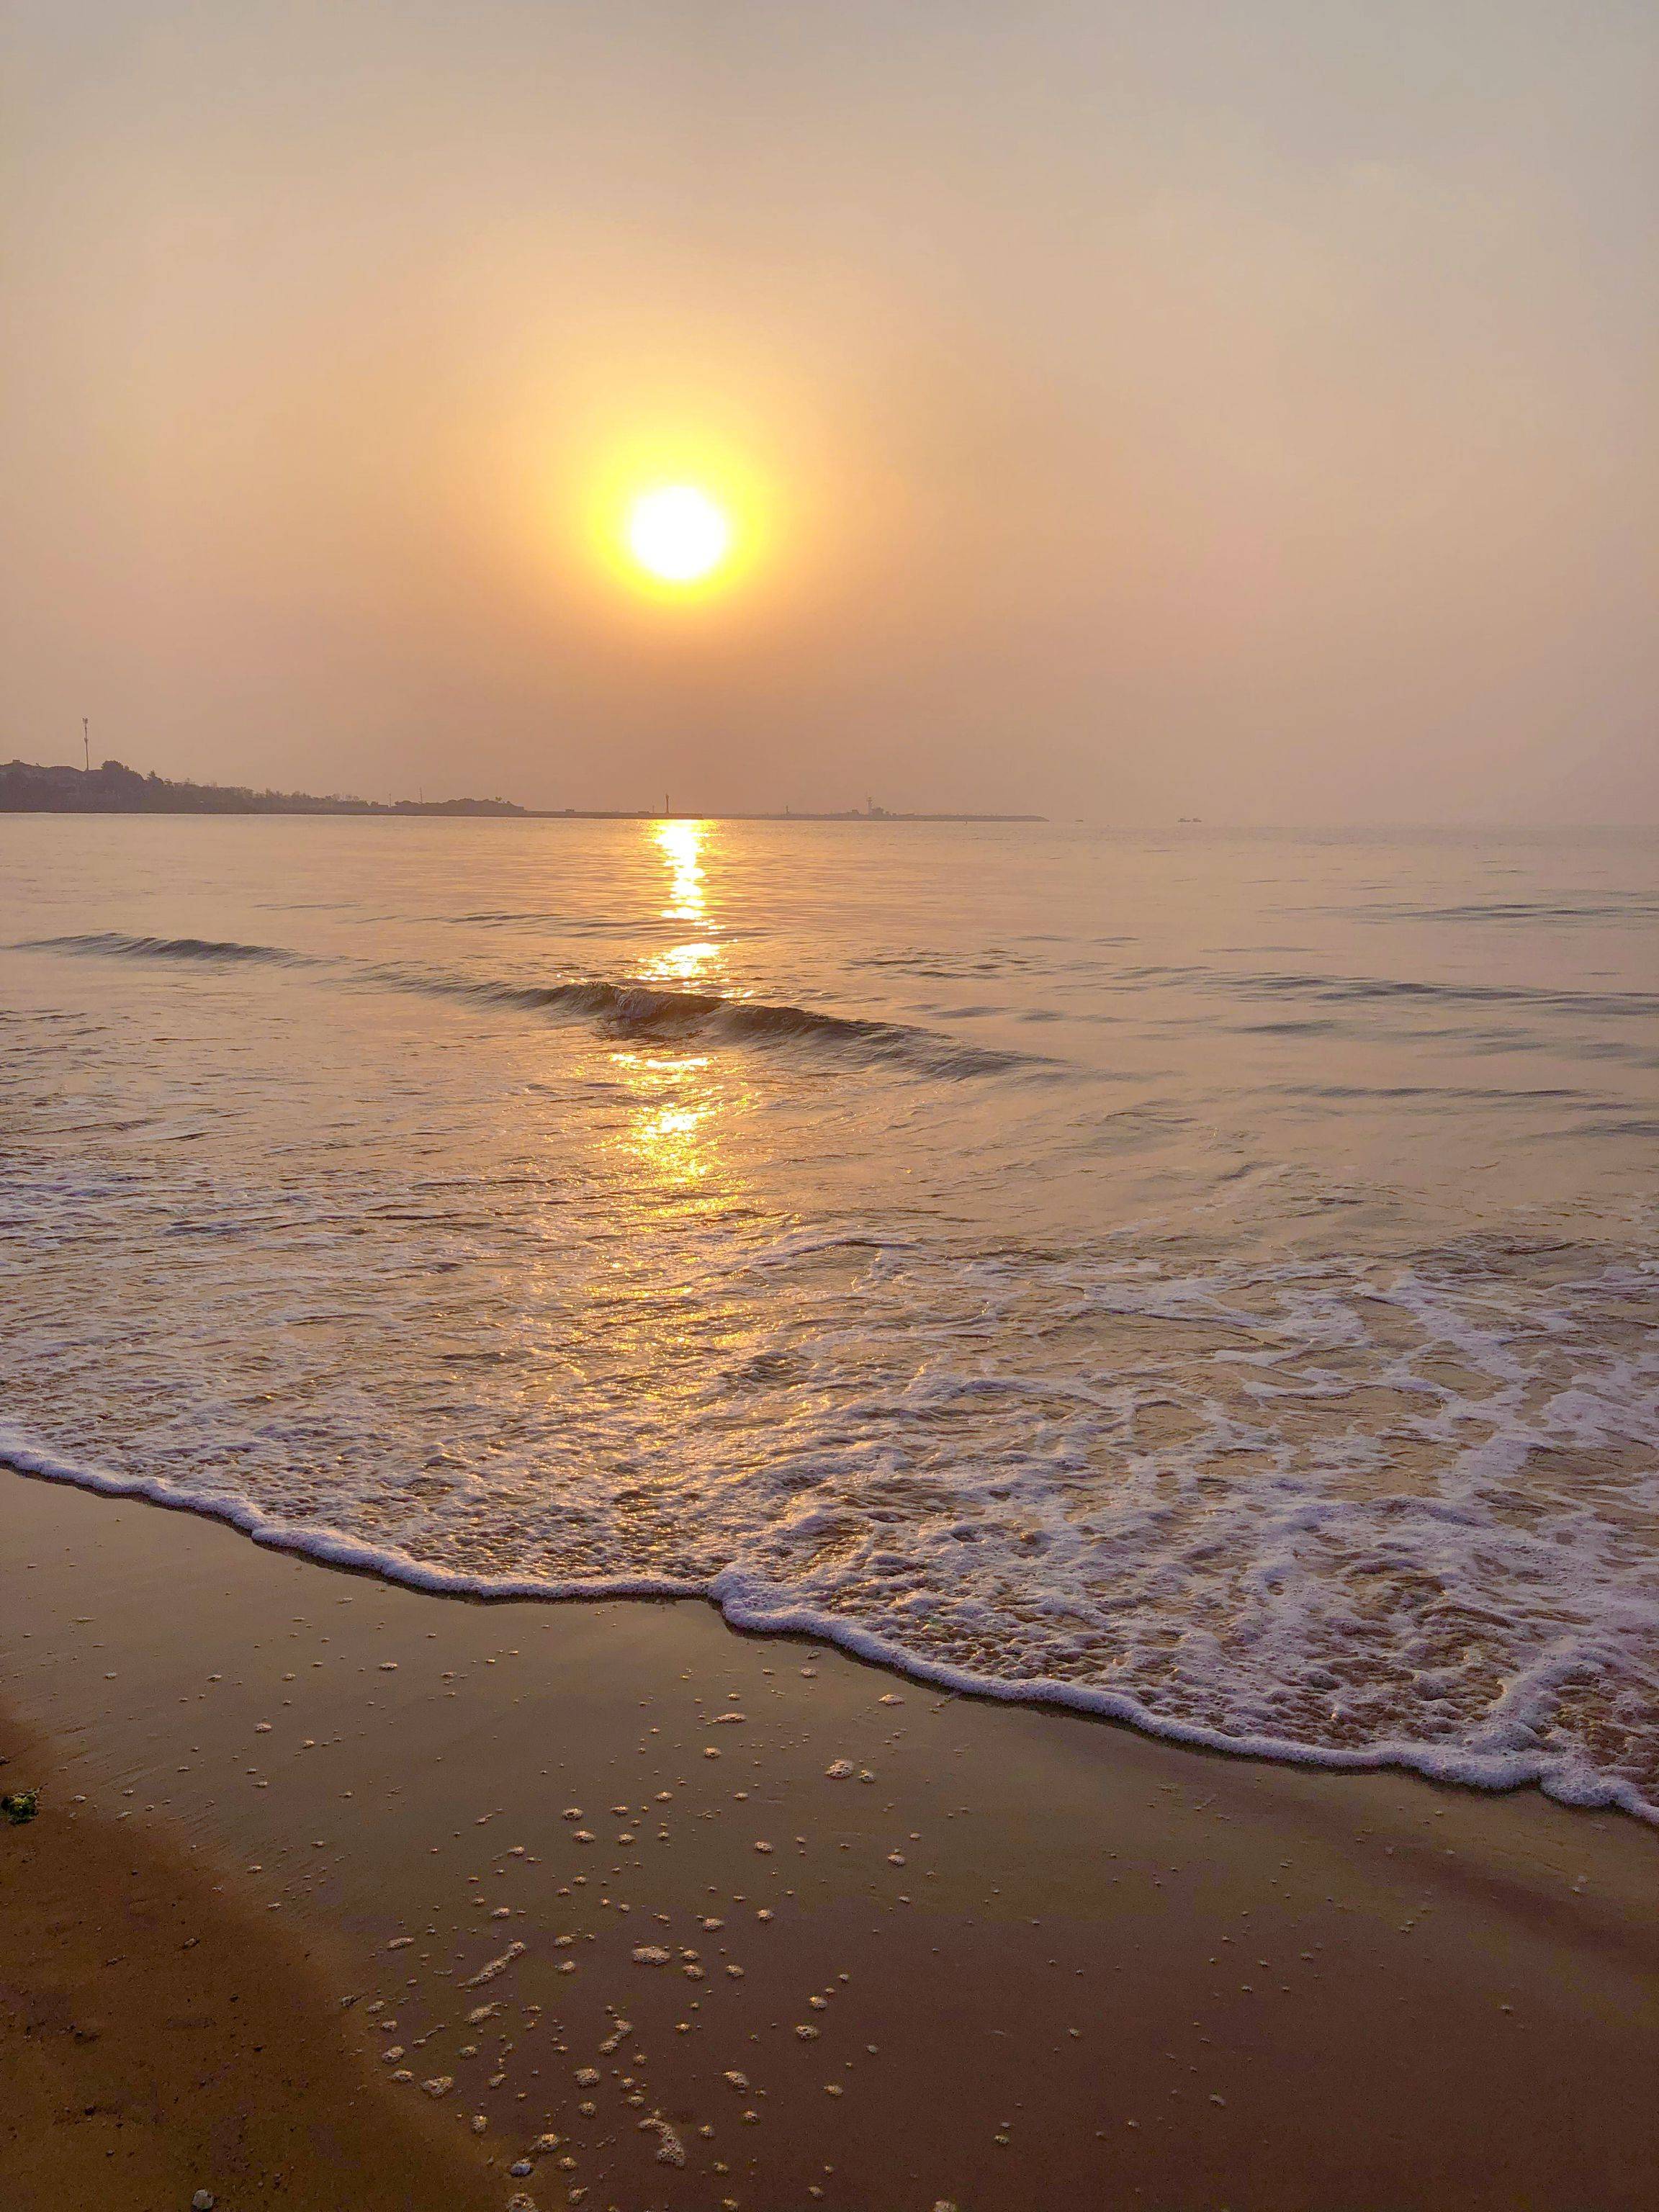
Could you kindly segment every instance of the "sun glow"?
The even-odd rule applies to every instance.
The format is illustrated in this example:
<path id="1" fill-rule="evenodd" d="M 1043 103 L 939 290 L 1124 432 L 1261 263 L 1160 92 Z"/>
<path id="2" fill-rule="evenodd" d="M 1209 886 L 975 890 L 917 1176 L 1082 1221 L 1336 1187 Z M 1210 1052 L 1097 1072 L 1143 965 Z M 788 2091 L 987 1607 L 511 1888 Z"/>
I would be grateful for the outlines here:
<path id="1" fill-rule="evenodd" d="M 731 556 L 734 532 L 728 514 L 708 494 L 690 483 L 657 486 L 635 496 L 628 510 L 624 537 L 631 558 L 656 582 L 672 586 L 692 586 L 709 580 Z"/>
<path id="2" fill-rule="evenodd" d="M 642 394 L 633 422 L 617 419 L 635 408 L 625 391 L 614 404 L 586 409 L 575 404 L 564 449 L 550 455 L 544 495 L 533 510 L 540 532 L 553 524 L 556 556 L 605 588 L 625 621 L 629 602 L 665 613 L 707 617 L 777 587 L 787 502 L 779 474 L 719 428 L 665 424 L 664 409 Z"/>

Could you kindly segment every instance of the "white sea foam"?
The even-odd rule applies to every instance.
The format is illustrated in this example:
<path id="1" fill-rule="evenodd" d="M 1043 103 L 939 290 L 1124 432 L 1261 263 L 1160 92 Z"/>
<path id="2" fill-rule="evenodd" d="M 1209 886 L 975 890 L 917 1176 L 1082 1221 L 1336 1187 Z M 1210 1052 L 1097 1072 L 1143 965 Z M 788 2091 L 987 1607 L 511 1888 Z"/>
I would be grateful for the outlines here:
<path id="1" fill-rule="evenodd" d="M 1654 1814 L 1659 1761 L 1659 1580 L 1650 1536 L 1659 1494 L 1655 1358 L 1628 1313 L 1647 1279 L 1627 1268 L 1529 1286 L 1517 1270 L 1399 1263 L 1176 1274 L 1152 1262 L 955 1256 L 788 1235 L 704 1264 L 691 1340 L 649 1328 L 624 1359 L 547 1402 L 525 1382 L 446 1391 L 435 1431 L 431 1370 L 368 1390 L 343 1375 L 319 1398 L 301 1349 L 263 1348 L 259 1419 L 240 1393 L 201 1387 L 214 1353 L 198 1340 L 197 1389 L 162 1403 L 136 1374 L 110 1371 L 95 1418 L 63 1401 L 49 1443 L 13 1426 L 0 1444 L 16 1466 L 217 1514 L 267 1542 L 435 1589 L 505 1595 L 708 1595 L 739 1626 L 814 1634 L 953 1688 L 1072 1705 L 1192 1742 L 1336 1766 L 1399 1765 L 1491 1788 L 1536 1780 L 1559 1798 Z M 358 1353 L 388 1375 L 405 1315 L 393 1306 Z M 693 1286 L 670 1275 L 631 1284 L 629 1297 L 673 1310 Z M 137 1442 L 118 1457 L 90 1449 L 125 1405 Z"/>

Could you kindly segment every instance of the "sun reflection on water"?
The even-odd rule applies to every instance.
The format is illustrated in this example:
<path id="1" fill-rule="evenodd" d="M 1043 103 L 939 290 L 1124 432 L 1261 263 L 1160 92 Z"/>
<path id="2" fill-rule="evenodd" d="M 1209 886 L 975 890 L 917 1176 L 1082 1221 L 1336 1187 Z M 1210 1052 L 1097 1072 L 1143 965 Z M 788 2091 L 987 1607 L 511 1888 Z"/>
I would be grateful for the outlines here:
<path id="1" fill-rule="evenodd" d="M 707 902 L 702 852 L 708 825 L 695 820 L 665 820 L 653 824 L 653 835 L 670 872 L 669 903 L 662 909 L 664 919 L 702 921 L 707 915 Z"/>
<path id="2" fill-rule="evenodd" d="M 719 1099 L 714 1089 L 709 1054 L 666 1054 L 620 1049 L 613 1055 L 614 1066 L 635 1100 L 627 1127 L 626 1145 L 660 1193 L 704 1180 L 715 1164 L 710 1139 Z"/>
<path id="3" fill-rule="evenodd" d="M 706 1199 L 720 1159 L 713 1140 L 732 1093 L 714 1056 L 663 1046 L 654 1048 L 623 1048 L 612 1055 L 615 1069 L 634 1099 L 624 1141 L 635 1167 L 659 1199 L 701 1188 Z M 678 991 L 717 991 L 724 949 L 710 916 L 706 858 L 712 851 L 711 824 L 693 818 L 654 821 L 647 828 L 647 850 L 667 872 L 659 918 L 665 922 L 691 925 L 697 933 L 659 950 L 636 971 L 641 981 Z"/>
<path id="4" fill-rule="evenodd" d="M 702 858 L 710 825 L 702 821 L 687 819 L 657 821 L 649 832 L 669 875 L 665 903 L 659 911 L 663 921 L 704 925 L 705 932 L 709 923 L 707 877 Z M 641 980 L 679 988 L 708 987 L 714 982 L 723 950 L 717 939 L 707 934 L 664 949 L 641 967 Z"/>
<path id="5" fill-rule="evenodd" d="M 722 950 L 718 942 L 704 940 L 684 944 L 665 949 L 646 963 L 641 974 L 647 981 L 689 987 L 711 980 L 710 971 L 718 962 Z"/>

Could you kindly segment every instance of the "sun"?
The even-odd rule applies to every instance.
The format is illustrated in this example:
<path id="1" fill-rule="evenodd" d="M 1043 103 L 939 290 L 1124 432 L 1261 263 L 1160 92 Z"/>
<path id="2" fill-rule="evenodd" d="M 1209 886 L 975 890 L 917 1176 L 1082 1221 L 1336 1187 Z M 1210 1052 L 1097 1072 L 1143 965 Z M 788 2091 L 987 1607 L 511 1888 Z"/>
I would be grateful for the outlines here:
<path id="1" fill-rule="evenodd" d="M 673 586 L 688 586 L 708 581 L 728 561 L 735 536 L 728 514 L 705 491 L 690 483 L 661 485 L 635 495 L 627 511 L 624 535 L 629 554 L 641 568 L 658 582 Z"/>

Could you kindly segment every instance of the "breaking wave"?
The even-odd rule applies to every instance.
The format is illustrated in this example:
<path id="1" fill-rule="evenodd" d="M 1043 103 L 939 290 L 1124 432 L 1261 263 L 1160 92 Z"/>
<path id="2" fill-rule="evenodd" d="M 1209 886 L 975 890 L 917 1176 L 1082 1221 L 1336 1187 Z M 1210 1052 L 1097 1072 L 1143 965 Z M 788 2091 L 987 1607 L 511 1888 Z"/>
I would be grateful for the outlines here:
<path id="1" fill-rule="evenodd" d="M 364 1224 L 391 1264 L 356 1245 L 344 1278 L 331 1214 L 297 1273 L 290 1219 L 275 1290 L 259 1238 L 198 1243 L 174 1265 L 179 1304 L 161 1303 L 141 1334 L 64 1306 L 40 1315 L 41 1363 L 20 1332 L 0 1455 L 21 1469 L 220 1516 L 266 1543 L 436 1591 L 500 1597 L 705 1596 L 743 1628 L 810 1633 L 946 1687 L 1110 1716 L 1187 1743 L 1334 1768 L 1407 1767 L 1434 1778 L 1500 1790 L 1534 1782 L 1558 1799 L 1659 1819 L 1659 1358 L 1646 1324 L 1652 1269 L 1571 1250 L 1476 1246 L 1401 1261 L 1175 1267 L 1154 1259 L 1009 1249 L 969 1253 L 855 1228 L 641 1245 L 622 1278 L 570 1310 L 550 1371 L 523 1343 L 513 1291 L 444 1336 L 399 1211 Z M 312 1333 L 367 1269 L 380 1285 L 319 1373 Z M 274 1321 L 255 1347 L 237 1316 L 252 1298 Z"/>
<path id="2" fill-rule="evenodd" d="M 745 1045 L 796 1045 L 849 1050 L 862 1060 L 906 1063 L 933 1074 L 961 1076 L 1037 1071 L 1053 1065 L 1031 1056 L 970 1046 L 911 1025 L 831 1013 L 805 1007 L 668 989 L 642 982 L 593 979 L 547 986 L 531 986 L 441 977 L 390 969 L 374 971 L 376 979 L 395 988 L 593 1023 L 609 1033 L 663 1042 L 696 1040 Z"/>
<path id="3" fill-rule="evenodd" d="M 693 1040 L 742 1046 L 793 1046 L 849 1053 L 868 1063 L 887 1062 L 945 1077 L 1053 1073 L 1058 1064 L 1042 1056 L 974 1046 L 915 1025 L 741 998 L 670 989 L 643 981 L 590 978 L 541 985 L 474 978 L 423 969 L 333 959 L 273 946 L 189 938 L 162 938 L 100 932 L 30 941 L 21 949 L 132 959 L 240 965 L 260 963 L 332 973 L 344 981 L 589 1023 L 612 1035 L 667 1042 Z"/>

